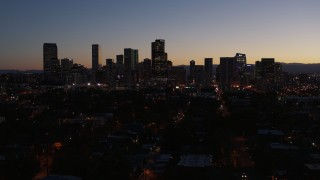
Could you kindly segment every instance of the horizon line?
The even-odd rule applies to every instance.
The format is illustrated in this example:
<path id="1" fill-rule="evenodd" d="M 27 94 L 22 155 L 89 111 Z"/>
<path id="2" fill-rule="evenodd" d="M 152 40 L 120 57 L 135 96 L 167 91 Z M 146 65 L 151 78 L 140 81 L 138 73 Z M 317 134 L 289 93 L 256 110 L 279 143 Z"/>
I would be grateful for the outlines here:
<path id="1" fill-rule="evenodd" d="M 43 71 L 43 69 L 16 69 L 11 68 L 7 69 L 0 69 L 0 71 Z M 279 62 L 277 63 L 286 64 L 294 64 L 309 65 L 320 65 L 320 61 L 319 63 L 309 63 L 295 62 L 289 63 L 283 62 Z M 182 64 L 178 65 L 173 65 L 173 67 L 182 66 L 191 66 L 188 64 Z M 255 65 L 256 64 L 250 63 L 247 64 L 251 65 Z M 214 63 L 211 65 L 220 65 L 215 63 Z M 84 66 L 88 69 L 92 69 L 91 68 Z M 203 64 L 195 64 L 198 65 L 205 65 Z M 77 64 L 79 63 L 74 63 Z M 142 60 L 141 62 L 143 62 Z"/>

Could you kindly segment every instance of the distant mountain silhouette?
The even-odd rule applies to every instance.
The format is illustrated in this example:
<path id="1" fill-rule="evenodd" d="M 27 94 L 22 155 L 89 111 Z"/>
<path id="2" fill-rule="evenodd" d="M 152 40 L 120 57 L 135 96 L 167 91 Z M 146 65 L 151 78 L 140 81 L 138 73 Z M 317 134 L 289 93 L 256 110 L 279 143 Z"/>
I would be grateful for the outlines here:
<path id="1" fill-rule="evenodd" d="M 39 74 L 44 72 L 41 70 L 28 70 L 24 71 L 18 70 L 0 70 L 0 74 L 9 74 L 7 73 L 12 74 L 27 73 Z"/>
<path id="2" fill-rule="evenodd" d="M 320 73 L 320 63 L 315 64 L 311 64 L 295 63 L 281 63 L 282 65 L 283 71 L 287 72 L 291 74 L 302 73 Z M 179 67 L 184 67 L 189 73 L 189 65 L 179 65 Z M 213 66 L 213 72 L 215 73 L 217 65 L 215 63 Z"/>
<path id="3" fill-rule="evenodd" d="M 281 63 L 283 68 L 283 71 L 293 74 L 300 73 L 320 73 L 320 63 L 311 64 L 295 63 Z M 29 70 L 25 71 L 17 70 L 0 70 L 0 74 L 5 74 L 10 73 L 14 74 L 21 73 L 33 73 L 37 74 L 42 73 L 44 72 L 41 70 Z M 176 67 L 184 67 L 187 71 L 189 74 L 189 65 L 179 65 Z M 215 73 L 217 65 L 215 63 L 213 66 L 213 73 Z"/>
<path id="4" fill-rule="evenodd" d="M 283 71 L 285 71 L 289 73 L 320 73 L 320 63 L 314 64 L 310 64 L 294 63 L 281 63 L 283 68 Z"/>

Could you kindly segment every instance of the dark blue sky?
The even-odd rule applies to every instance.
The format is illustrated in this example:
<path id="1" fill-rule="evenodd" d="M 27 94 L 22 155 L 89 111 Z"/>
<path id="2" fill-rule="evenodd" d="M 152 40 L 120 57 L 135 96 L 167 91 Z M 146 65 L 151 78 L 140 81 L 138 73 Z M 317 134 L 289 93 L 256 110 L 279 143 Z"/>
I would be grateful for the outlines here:
<path id="1" fill-rule="evenodd" d="M 140 55 L 139 59 L 150 58 L 150 51 L 151 42 L 158 38 L 166 39 L 166 50 L 174 65 L 183 64 L 188 64 L 191 59 L 195 59 L 197 64 L 203 64 L 204 57 L 213 57 L 216 65 L 220 56 L 232 56 L 238 52 L 246 53 L 250 64 L 262 57 L 275 57 L 276 61 L 287 62 L 295 62 L 316 63 L 320 62 L 320 25 L 319 21 L 320 15 L 320 0 L 314 0 L 217 0 L 138 0 L 134 1 L 130 0 L 56 0 L 52 1 L 46 0 L 1 0 L 0 11 L 1 26 L 0 31 L 0 69 L 42 69 L 42 46 L 44 42 L 57 43 L 60 58 L 68 57 L 74 59 L 74 61 L 90 67 L 91 59 L 91 44 L 98 42 L 101 46 L 101 60 L 103 65 L 105 58 L 115 58 L 115 54 L 123 54 L 123 48 L 138 48 Z"/>

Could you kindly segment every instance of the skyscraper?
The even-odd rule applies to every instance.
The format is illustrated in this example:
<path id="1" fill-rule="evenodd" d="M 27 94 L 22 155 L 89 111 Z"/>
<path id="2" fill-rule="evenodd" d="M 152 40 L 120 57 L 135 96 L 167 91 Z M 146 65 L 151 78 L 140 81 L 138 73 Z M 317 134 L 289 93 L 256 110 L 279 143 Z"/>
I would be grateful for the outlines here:
<path id="1" fill-rule="evenodd" d="M 129 48 L 125 48 L 124 51 L 124 67 L 125 71 L 132 71 L 136 70 L 138 62 L 138 50 Z"/>
<path id="2" fill-rule="evenodd" d="M 222 57 L 220 58 L 219 73 L 219 82 L 223 90 L 230 90 L 232 84 L 234 80 L 235 73 L 235 69 L 236 59 L 233 57 Z"/>
<path id="3" fill-rule="evenodd" d="M 116 58 L 116 64 L 119 65 L 123 65 L 123 60 L 124 56 L 122 55 L 117 55 Z"/>
<path id="4" fill-rule="evenodd" d="M 195 82 L 195 65 L 196 67 L 195 62 L 196 61 L 192 60 L 190 62 L 190 68 L 189 79 L 189 83 L 194 84 Z"/>
<path id="5" fill-rule="evenodd" d="M 125 48 L 124 51 L 124 71 L 125 81 L 127 84 L 128 85 L 132 85 L 136 80 L 137 76 L 137 72 L 138 58 L 139 58 L 138 54 L 138 50 L 129 48 Z"/>
<path id="6" fill-rule="evenodd" d="M 132 65 L 133 69 L 133 70 L 137 70 L 138 63 L 139 59 L 139 54 L 137 49 L 134 49 L 133 52 L 133 67 Z"/>
<path id="7" fill-rule="evenodd" d="M 146 58 L 145 60 L 144 58 L 143 65 L 143 72 L 142 77 L 145 84 L 148 84 L 149 83 L 152 76 L 152 63 L 151 59 Z"/>
<path id="8" fill-rule="evenodd" d="M 274 68 L 275 63 L 275 59 L 273 58 L 263 58 L 261 59 L 261 63 L 260 67 L 258 66 L 256 67 L 260 68 L 260 76 L 265 79 L 273 79 L 275 67 Z"/>
<path id="9" fill-rule="evenodd" d="M 106 59 L 106 66 L 105 68 L 107 77 L 106 78 L 107 82 L 109 85 L 109 86 L 113 87 L 115 84 L 116 77 L 115 72 L 116 72 L 115 69 L 115 62 L 114 64 L 113 59 Z"/>
<path id="10" fill-rule="evenodd" d="M 99 45 L 97 44 L 93 44 L 92 47 L 92 71 L 94 71 L 94 72 L 98 70 L 99 68 L 100 63 L 99 58 Z"/>
<path id="11" fill-rule="evenodd" d="M 204 64 L 205 72 L 205 83 L 206 85 L 210 85 L 212 83 L 213 69 L 212 71 L 213 59 L 211 58 L 206 58 L 204 59 L 205 63 L 204 61 L 205 66 Z"/>
<path id="12" fill-rule="evenodd" d="M 280 85 L 281 81 L 282 71 L 282 67 L 280 63 L 276 63 L 274 58 L 262 58 L 261 61 L 256 61 L 255 74 L 256 79 L 257 81 L 257 85 L 261 88 L 265 90 L 275 90 L 273 89 Z"/>
<path id="13" fill-rule="evenodd" d="M 58 55 L 57 45 L 54 43 L 44 43 L 43 48 L 43 68 L 44 76 L 45 80 L 54 80 L 58 78 L 59 68 L 59 64 L 60 66 L 57 53 Z"/>
<path id="14" fill-rule="evenodd" d="M 236 53 L 235 59 L 236 63 L 236 71 L 238 74 L 243 72 L 246 66 L 246 54 Z"/>
<path id="15" fill-rule="evenodd" d="M 204 65 L 195 65 L 195 74 L 194 83 L 195 83 L 194 85 L 198 86 L 202 86 L 204 82 Z"/>
<path id="16" fill-rule="evenodd" d="M 73 65 L 73 61 L 72 59 L 64 58 L 62 59 L 61 60 L 61 70 L 62 74 L 66 74 L 70 73 Z"/>
<path id="17" fill-rule="evenodd" d="M 124 70 L 124 55 L 117 55 L 116 58 L 116 74 L 117 84 L 119 85 L 121 84 L 123 80 Z"/>
<path id="18" fill-rule="evenodd" d="M 168 84 L 172 86 L 176 86 L 185 85 L 186 83 L 186 69 L 183 67 L 173 67 L 169 69 L 168 70 Z"/>
<path id="19" fill-rule="evenodd" d="M 62 79 L 65 84 L 71 84 L 72 80 L 71 72 L 72 70 L 73 65 L 73 61 L 72 59 L 64 58 L 62 59 L 61 60 L 61 75 Z"/>
<path id="20" fill-rule="evenodd" d="M 235 60 L 235 76 L 234 74 L 235 81 L 237 81 L 241 86 L 245 84 L 245 77 L 244 77 L 246 65 L 246 54 L 236 53 L 235 58 L 234 56 Z"/>
<path id="21" fill-rule="evenodd" d="M 154 43 L 153 41 L 151 45 L 152 47 L 152 53 L 151 51 L 152 61 L 153 77 L 156 81 L 160 81 L 164 82 L 167 81 L 168 74 L 167 71 L 167 56 L 165 50 L 165 40 L 161 39 L 156 39 Z"/>

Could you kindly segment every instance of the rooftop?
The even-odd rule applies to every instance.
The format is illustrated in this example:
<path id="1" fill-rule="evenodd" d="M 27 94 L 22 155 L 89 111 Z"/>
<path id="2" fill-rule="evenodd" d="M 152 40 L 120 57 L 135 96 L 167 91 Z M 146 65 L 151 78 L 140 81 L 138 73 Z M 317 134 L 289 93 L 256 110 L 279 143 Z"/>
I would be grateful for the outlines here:
<path id="1" fill-rule="evenodd" d="M 182 155 L 178 164 L 179 166 L 190 167 L 205 167 L 212 166 L 212 155 L 194 154 L 190 154 L 188 155 Z"/>
<path id="2" fill-rule="evenodd" d="M 280 136 L 284 136 L 285 134 L 285 133 L 279 130 L 262 129 L 261 129 L 259 130 L 258 130 L 257 134 L 260 135 L 269 135 Z"/>
<path id="3" fill-rule="evenodd" d="M 280 143 L 273 143 L 269 144 L 269 145 L 271 149 L 288 150 L 298 150 L 298 147 L 291 145 L 284 144 Z"/>

